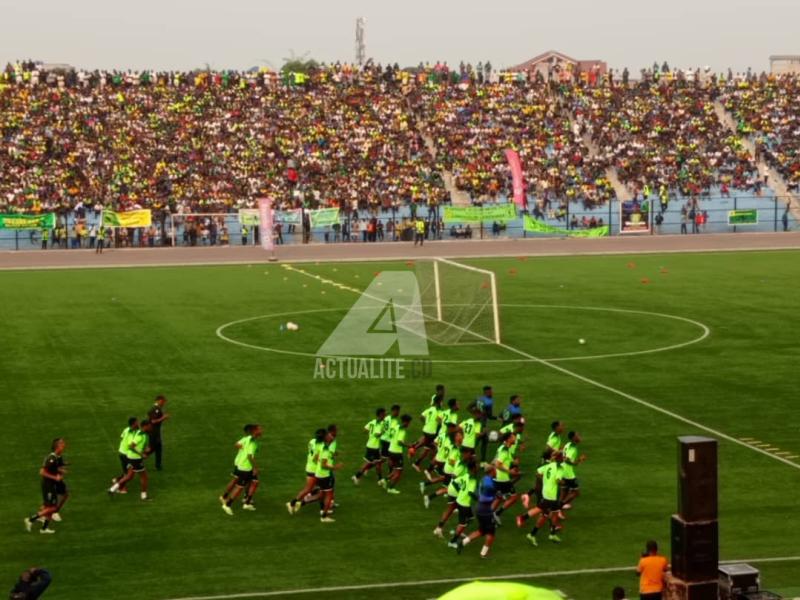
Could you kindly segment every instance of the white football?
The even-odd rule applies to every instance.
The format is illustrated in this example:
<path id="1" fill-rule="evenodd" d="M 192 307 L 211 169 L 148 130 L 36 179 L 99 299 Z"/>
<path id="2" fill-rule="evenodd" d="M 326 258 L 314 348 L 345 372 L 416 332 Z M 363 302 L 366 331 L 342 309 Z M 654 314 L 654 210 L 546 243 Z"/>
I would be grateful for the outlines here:
<path id="1" fill-rule="evenodd" d="M 295 331 L 299 330 L 299 325 L 291 321 L 286 323 L 286 328 L 291 331 Z"/>
<path id="2" fill-rule="evenodd" d="M 499 438 L 499 434 L 498 431 L 490 431 L 488 435 L 488 438 L 490 442 L 497 442 Z"/>

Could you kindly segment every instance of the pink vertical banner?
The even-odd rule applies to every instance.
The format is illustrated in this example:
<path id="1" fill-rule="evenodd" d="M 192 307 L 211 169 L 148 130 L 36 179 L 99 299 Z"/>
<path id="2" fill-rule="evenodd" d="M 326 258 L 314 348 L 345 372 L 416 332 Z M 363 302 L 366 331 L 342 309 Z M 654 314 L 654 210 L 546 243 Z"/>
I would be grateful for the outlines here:
<path id="1" fill-rule="evenodd" d="M 518 153 L 512 149 L 505 149 L 505 155 L 510 167 L 512 175 L 513 200 L 519 209 L 524 209 L 527 203 L 524 188 L 520 159 Z"/>
<path id="2" fill-rule="evenodd" d="M 272 200 L 268 198 L 259 198 L 258 203 L 260 230 L 260 239 L 262 248 L 269 251 L 274 251 L 273 228 L 274 230 L 273 219 Z"/>

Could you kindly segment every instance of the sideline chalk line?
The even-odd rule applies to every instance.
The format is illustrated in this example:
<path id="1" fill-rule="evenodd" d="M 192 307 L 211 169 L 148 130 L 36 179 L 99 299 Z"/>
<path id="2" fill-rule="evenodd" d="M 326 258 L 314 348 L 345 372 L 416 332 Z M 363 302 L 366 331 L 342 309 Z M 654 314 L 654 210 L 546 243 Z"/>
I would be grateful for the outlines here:
<path id="1" fill-rule="evenodd" d="M 175 598 L 169 600 L 227 600 L 251 598 L 260 598 L 332 592 L 357 591 L 405 587 L 416 587 L 463 583 L 478 580 L 486 581 L 501 580 L 538 579 L 542 578 L 625 572 L 633 573 L 635 569 L 634 564 L 622 567 L 594 568 L 545 572 L 486 576 L 438 579 L 417 581 L 391 582 L 353 585 L 335 586 L 261 592 L 250 592 L 220 595 L 195 596 Z M 772 563 L 800 561 L 800 556 L 792 556 L 719 561 L 721 564 L 748 563 Z"/>

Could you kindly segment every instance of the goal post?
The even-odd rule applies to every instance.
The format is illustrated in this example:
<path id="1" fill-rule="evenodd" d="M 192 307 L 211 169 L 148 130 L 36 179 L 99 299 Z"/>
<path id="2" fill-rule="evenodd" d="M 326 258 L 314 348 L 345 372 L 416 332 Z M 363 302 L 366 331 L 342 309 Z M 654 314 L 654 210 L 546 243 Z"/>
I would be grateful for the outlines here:
<path id="1" fill-rule="evenodd" d="M 421 300 L 429 339 L 440 344 L 458 344 L 501 343 L 499 306 L 496 277 L 494 272 L 443 258 L 415 261 L 415 269 L 420 288 Z"/>

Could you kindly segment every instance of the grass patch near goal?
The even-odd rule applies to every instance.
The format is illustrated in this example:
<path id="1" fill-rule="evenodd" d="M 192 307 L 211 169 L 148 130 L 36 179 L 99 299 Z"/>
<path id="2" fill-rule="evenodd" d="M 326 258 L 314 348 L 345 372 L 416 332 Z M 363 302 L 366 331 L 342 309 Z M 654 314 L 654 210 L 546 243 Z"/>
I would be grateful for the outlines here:
<path id="1" fill-rule="evenodd" d="M 50 567 L 55 579 L 49 595 L 65 599 L 113 598 L 134 589 L 141 600 L 424 580 L 633 566 L 646 538 L 656 538 L 668 552 L 669 516 L 676 508 L 676 436 L 703 431 L 494 344 L 430 343 L 431 376 L 398 380 L 315 380 L 313 355 L 356 299 L 358 294 L 272 264 L 249 266 L 0 272 L 0 303 L 5 313 L 0 364 L 0 418 L 6 425 L 0 448 L 4 460 L 0 472 L 0 559 L 9 587 L 20 570 L 33 565 Z M 727 434 L 790 456 L 800 455 L 796 421 L 797 297 L 800 252 L 744 253 L 472 260 L 464 262 L 496 273 L 502 343 Z M 530 548 L 509 517 L 500 529 L 491 561 L 480 561 L 473 546 L 459 557 L 431 535 L 443 505 L 422 508 L 415 471 L 407 471 L 394 498 L 376 487 L 372 473 L 356 488 L 348 478 L 361 462 L 365 438 L 362 429 L 377 407 L 397 403 L 416 418 L 438 382 L 465 407 L 487 383 L 494 386 L 500 410 L 512 393 L 522 394 L 530 449 L 524 454 L 524 472 L 531 474 L 551 420 L 560 419 L 583 434 L 589 459 L 579 470 L 583 493 L 565 526 L 563 544 Z M 725 560 L 799 555 L 800 523 L 795 517 L 800 470 L 741 445 L 723 441 L 720 447 L 721 554 Z M 156 393 L 166 393 L 173 418 L 164 426 L 165 471 L 151 474 L 152 504 L 142 504 L 133 493 L 110 501 L 104 491 L 118 467 L 116 443 L 129 415 L 143 416 Z M 316 428 L 337 422 L 343 470 L 337 480 L 337 523 L 323 526 L 313 507 L 291 518 L 282 504 L 302 486 L 305 445 Z M 235 443 L 246 421 L 265 424 L 258 512 L 225 516 L 216 499 L 228 480 Z M 67 437 L 71 499 L 53 537 L 25 533 L 21 520 L 40 503 L 38 467 L 56 436 Z M 540 580 L 578 600 L 606 597 L 617 582 L 634 592 L 635 577 L 622 573 L 554 577 Z M 384 269 L 415 270 L 416 263 L 300 264 L 307 272 L 358 290 Z M 764 586 L 776 591 L 798 589 L 797 563 L 762 565 Z M 394 598 L 431 598 L 447 585 L 392 589 Z M 333 593 L 340 598 L 376 597 L 382 591 Z M 222 332 L 242 346 L 217 336 L 220 326 L 239 321 Z M 297 332 L 280 330 L 289 319 L 301 326 Z M 421 433 L 417 419 L 411 437 Z"/>

